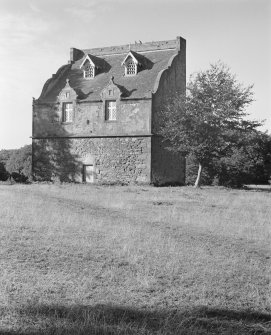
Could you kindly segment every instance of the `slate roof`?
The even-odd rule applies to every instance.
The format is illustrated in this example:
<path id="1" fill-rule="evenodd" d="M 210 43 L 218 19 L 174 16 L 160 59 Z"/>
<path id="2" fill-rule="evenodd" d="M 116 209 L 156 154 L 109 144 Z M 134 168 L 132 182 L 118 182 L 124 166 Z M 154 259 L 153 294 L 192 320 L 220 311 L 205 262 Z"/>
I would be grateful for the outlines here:
<path id="1" fill-rule="evenodd" d="M 80 66 L 87 54 L 91 54 L 91 50 L 85 50 L 85 55 L 73 63 L 64 66 L 60 68 L 56 75 L 47 81 L 40 96 L 39 101 L 44 102 L 55 102 L 61 90 L 65 87 L 66 79 L 69 78 L 70 86 L 77 92 L 79 101 L 94 101 L 101 100 L 101 92 L 108 83 L 111 77 L 114 76 L 114 83 L 118 85 L 123 92 L 122 99 L 134 99 L 151 98 L 158 75 L 161 71 L 167 68 L 171 60 L 177 53 L 176 48 L 168 48 L 168 49 L 133 52 L 135 56 L 142 65 L 137 75 L 133 76 L 124 76 L 125 71 L 122 63 L 128 52 L 107 54 L 103 54 L 96 56 L 94 62 L 100 65 L 95 78 L 87 80 L 83 77 L 83 73 Z"/>

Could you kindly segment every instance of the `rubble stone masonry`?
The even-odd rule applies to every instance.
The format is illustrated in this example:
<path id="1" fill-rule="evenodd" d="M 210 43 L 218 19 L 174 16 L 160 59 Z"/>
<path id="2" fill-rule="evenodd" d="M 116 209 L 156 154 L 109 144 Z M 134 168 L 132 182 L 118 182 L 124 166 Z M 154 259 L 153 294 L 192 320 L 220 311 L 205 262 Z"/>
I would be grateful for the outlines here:
<path id="1" fill-rule="evenodd" d="M 93 165 L 94 169 L 94 183 L 120 183 L 124 184 L 135 183 L 151 183 L 151 177 L 150 165 L 151 155 L 151 137 L 103 137 L 101 138 L 67 138 L 35 139 L 33 142 L 33 159 L 35 163 L 36 171 L 34 171 L 37 178 L 44 180 L 49 180 L 70 181 L 83 182 L 84 174 L 82 170 L 85 165 Z"/>

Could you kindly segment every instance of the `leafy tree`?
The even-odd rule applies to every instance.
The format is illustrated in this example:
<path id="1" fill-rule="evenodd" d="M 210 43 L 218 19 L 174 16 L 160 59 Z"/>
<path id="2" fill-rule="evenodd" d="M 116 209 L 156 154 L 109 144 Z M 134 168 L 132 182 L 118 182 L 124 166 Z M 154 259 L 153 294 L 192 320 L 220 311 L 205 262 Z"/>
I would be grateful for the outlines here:
<path id="1" fill-rule="evenodd" d="M 5 166 L 6 164 L 6 163 L 9 159 L 11 155 L 16 149 L 8 149 L 10 150 L 2 149 L 4 150 L 0 150 L 0 162 L 2 162 Z"/>
<path id="2" fill-rule="evenodd" d="M 188 154 L 186 158 L 186 172 L 185 181 L 186 185 L 191 185 L 195 184 L 195 181 L 197 177 L 198 171 L 198 162 L 196 158 L 191 154 Z M 214 161 L 212 160 L 205 165 L 203 171 L 202 169 L 201 178 L 201 185 L 211 185 L 213 184 L 217 174 L 216 171 L 216 166 L 214 165 Z"/>
<path id="3" fill-rule="evenodd" d="M 259 131 L 250 131 L 242 137 L 237 142 L 231 149 L 231 152 L 221 158 L 215 163 L 219 184 L 231 186 L 240 186 L 244 184 L 263 184 L 268 183 L 271 173 L 271 137 L 265 133 L 257 132 Z"/>
<path id="4" fill-rule="evenodd" d="M 0 180 L 3 181 L 7 180 L 9 176 L 9 173 L 6 171 L 5 166 L 3 162 L 0 162 Z"/>
<path id="5" fill-rule="evenodd" d="M 6 169 L 6 164 L 9 159 L 11 155 L 14 151 L 13 149 L 9 150 L 7 150 L 3 149 L 5 150 L 0 150 L 0 180 L 3 181 L 7 180 L 9 176 L 9 174 L 7 170 Z"/>
<path id="6" fill-rule="evenodd" d="M 25 181 L 26 179 L 31 177 L 32 173 L 31 168 L 32 170 L 32 146 L 30 145 L 26 145 L 18 150 L 14 150 L 8 160 L 6 164 L 6 169 L 11 175 L 15 176 L 15 179 L 19 181 Z"/>
<path id="7" fill-rule="evenodd" d="M 242 135 L 239 139 L 227 152 L 224 156 L 213 158 L 204 168 L 202 174 L 201 181 L 203 185 L 219 185 L 239 187 L 245 184 L 266 184 L 270 181 L 271 173 L 271 138 L 268 134 L 253 130 Z M 193 184 L 197 176 L 197 163 L 194 157 L 188 154 L 186 168 L 186 184 Z"/>
<path id="8" fill-rule="evenodd" d="M 197 73 L 191 77 L 187 87 L 186 96 L 173 96 L 161 107 L 160 116 L 160 128 L 157 132 L 172 144 L 170 150 L 180 152 L 187 156 L 188 154 L 193 156 L 197 162 L 198 166 L 198 171 L 195 186 L 198 187 L 201 181 L 202 170 L 208 166 L 212 160 L 221 158 L 227 154 L 237 140 L 248 132 L 257 128 L 261 123 L 253 121 L 249 121 L 244 118 L 248 115 L 245 112 L 246 107 L 253 101 L 253 95 L 252 86 L 244 87 L 238 82 L 235 76 L 231 74 L 229 68 L 221 62 L 219 62 L 210 66 L 208 70 Z"/>

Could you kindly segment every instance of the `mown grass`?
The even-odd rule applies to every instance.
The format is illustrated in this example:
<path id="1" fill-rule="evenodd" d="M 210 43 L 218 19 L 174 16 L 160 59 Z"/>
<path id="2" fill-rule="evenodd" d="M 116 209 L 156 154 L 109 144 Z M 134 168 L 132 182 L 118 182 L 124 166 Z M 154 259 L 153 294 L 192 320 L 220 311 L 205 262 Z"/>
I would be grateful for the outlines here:
<path id="1" fill-rule="evenodd" d="M 44 334 L 99 334 L 103 335 L 114 334 L 271 334 L 270 260 L 271 256 L 270 241 L 271 195 L 270 190 L 230 190 L 222 188 L 205 188 L 198 190 L 187 187 L 166 188 L 74 185 L 35 185 L 0 185 L 0 334 Z"/>

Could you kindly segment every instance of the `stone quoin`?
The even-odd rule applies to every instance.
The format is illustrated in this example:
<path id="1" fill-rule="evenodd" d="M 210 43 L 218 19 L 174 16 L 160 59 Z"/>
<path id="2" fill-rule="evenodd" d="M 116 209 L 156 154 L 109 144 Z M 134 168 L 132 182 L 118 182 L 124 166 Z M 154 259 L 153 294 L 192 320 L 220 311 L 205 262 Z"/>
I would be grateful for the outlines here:
<path id="1" fill-rule="evenodd" d="M 33 99 L 33 132 L 32 136 L 33 152 L 33 176 L 38 180 L 53 180 L 98 183 L 153 183 L 158 185 L 169 184 L 183 184 L 185 177 L 185 159 L 180 155 L 167 150 L 167 145 L 156 132 L 160 121 L 158 111 L 160 107 L 172 93 L 184 93 L 186 82 L 186 41 L 178 36 L 175 40 L 160 41 L 81 50 L 72 47 L 70 53 L 70 61 L 47 80 L 38 99 Z"/>

